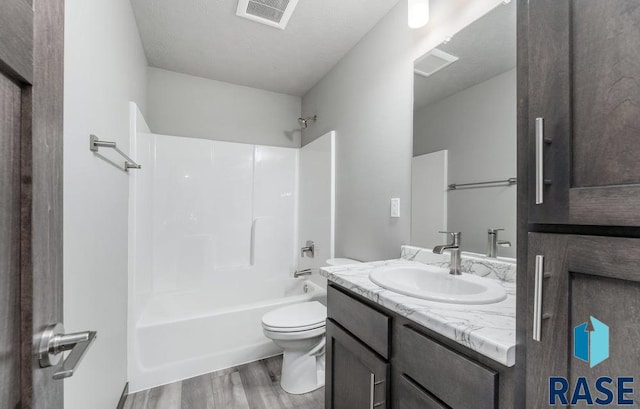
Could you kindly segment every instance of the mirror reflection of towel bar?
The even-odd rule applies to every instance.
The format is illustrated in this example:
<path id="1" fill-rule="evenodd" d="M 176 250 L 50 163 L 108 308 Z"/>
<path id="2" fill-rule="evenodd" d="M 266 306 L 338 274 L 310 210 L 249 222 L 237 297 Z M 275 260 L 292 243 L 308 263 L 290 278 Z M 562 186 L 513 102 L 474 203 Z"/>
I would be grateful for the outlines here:
<path id="1" fill-rule="evenodd" d="M 128 172 L 129 169 L 141 169 L 141 165 L 138 164 L 132 159 L 122 151 L 118 148 L 116 142 L 105 141 L 101 141 L 96 135 L 90 135 L 90 150 L 93 152 L 98 152 L 100 147 L 105 148 L 109 148 L 113 149 L 118 153 L 125 158 L 125 161 L 123 169 Z"/>
<path id="2" fill-rule="evenodd" d="M 515 178 L 511 178 L 504 180 L 498 180 L 494 181 L 480 182 L 460 184 L 449 184 L 448 187 L 449 190 L 455 190 L 461 187 L 481 187 L 485 186 L 490 187 L 485 185 L 495 185 L 506 184 L 510 186 L 517 184 L 517 178 L 513 177 Z"/>

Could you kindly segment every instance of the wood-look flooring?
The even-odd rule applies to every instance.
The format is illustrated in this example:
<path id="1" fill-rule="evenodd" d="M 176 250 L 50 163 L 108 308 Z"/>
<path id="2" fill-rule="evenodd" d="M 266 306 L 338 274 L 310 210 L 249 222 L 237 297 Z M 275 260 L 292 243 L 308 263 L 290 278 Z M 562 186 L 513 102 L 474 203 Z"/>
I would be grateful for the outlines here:
<path id="1" fill-rule="evenodd" d="M 129 395 L 124 405 L 124 409 L 324 409 L 324 388 L 302 395 L 289 395 L 280 386 L 280 376 L 282 364 L 282 356 L 278 356 L 267 359 L 208 374 Z"/>

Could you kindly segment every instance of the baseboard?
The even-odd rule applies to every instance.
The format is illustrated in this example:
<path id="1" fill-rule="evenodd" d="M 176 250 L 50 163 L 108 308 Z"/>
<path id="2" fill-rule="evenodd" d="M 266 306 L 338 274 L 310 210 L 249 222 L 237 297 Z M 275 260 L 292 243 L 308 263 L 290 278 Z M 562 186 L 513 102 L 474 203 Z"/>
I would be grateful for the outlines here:
<path id="1" fill-rule="evenodd" d="M 124 407 L 129 390 L 129 383 L 127 382 L 123 390 L 121 397 L 119 401 L 116 409 L 124 409 Z"/>

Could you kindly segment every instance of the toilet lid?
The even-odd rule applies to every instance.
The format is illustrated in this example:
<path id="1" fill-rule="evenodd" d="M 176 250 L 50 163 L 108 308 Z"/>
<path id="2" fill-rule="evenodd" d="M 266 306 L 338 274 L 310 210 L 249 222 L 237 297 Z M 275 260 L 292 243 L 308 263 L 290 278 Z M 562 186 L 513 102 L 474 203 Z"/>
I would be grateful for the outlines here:
<path id="1" fill-rule="evenodd" d="M 311 302 L 307 302 L 289 305 L 272 311 L 264 315 L 262 320 L 263 326 L 274 329 L 285 329 L 291 331 L 303 329 L 315 328 L 324 324 L 327 317 L 326 307 L 316 300 Z"/>
<path id="2" fill-rule="evenodd" d="M 361 264 L 362 262 L 353 259 L 347 258 L 330 258 L 325 261 L 325 263 L 329 266 L 339 266 L 355 264 Z"/>

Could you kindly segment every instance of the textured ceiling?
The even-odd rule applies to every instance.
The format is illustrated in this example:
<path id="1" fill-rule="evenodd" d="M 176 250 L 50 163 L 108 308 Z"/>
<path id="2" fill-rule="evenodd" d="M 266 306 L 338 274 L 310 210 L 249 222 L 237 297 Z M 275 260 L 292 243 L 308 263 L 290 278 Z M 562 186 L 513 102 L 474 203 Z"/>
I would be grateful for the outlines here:
<path id="1" fill-rule="evenodd" d="M 274 28 L 236 16 L 237 0 L 131 0 L 147 57 L 151 66 L 207 78 L 288 94 L 302 96 L 326 74 L 399 0 L 300 0 L 285 30 Z"/>
<path id="2" fill-rule="evenodd" d="M 509 70 L 516 66 L 516 2 L 512 0 L 509 4 L 499 6 L 458 33 L 446 44 L 436 47 L 441 50 L 458 57 L 458 61 L 427 78 L 419 75 L 414 75 L 414 109 L 415 111 Z"/>

